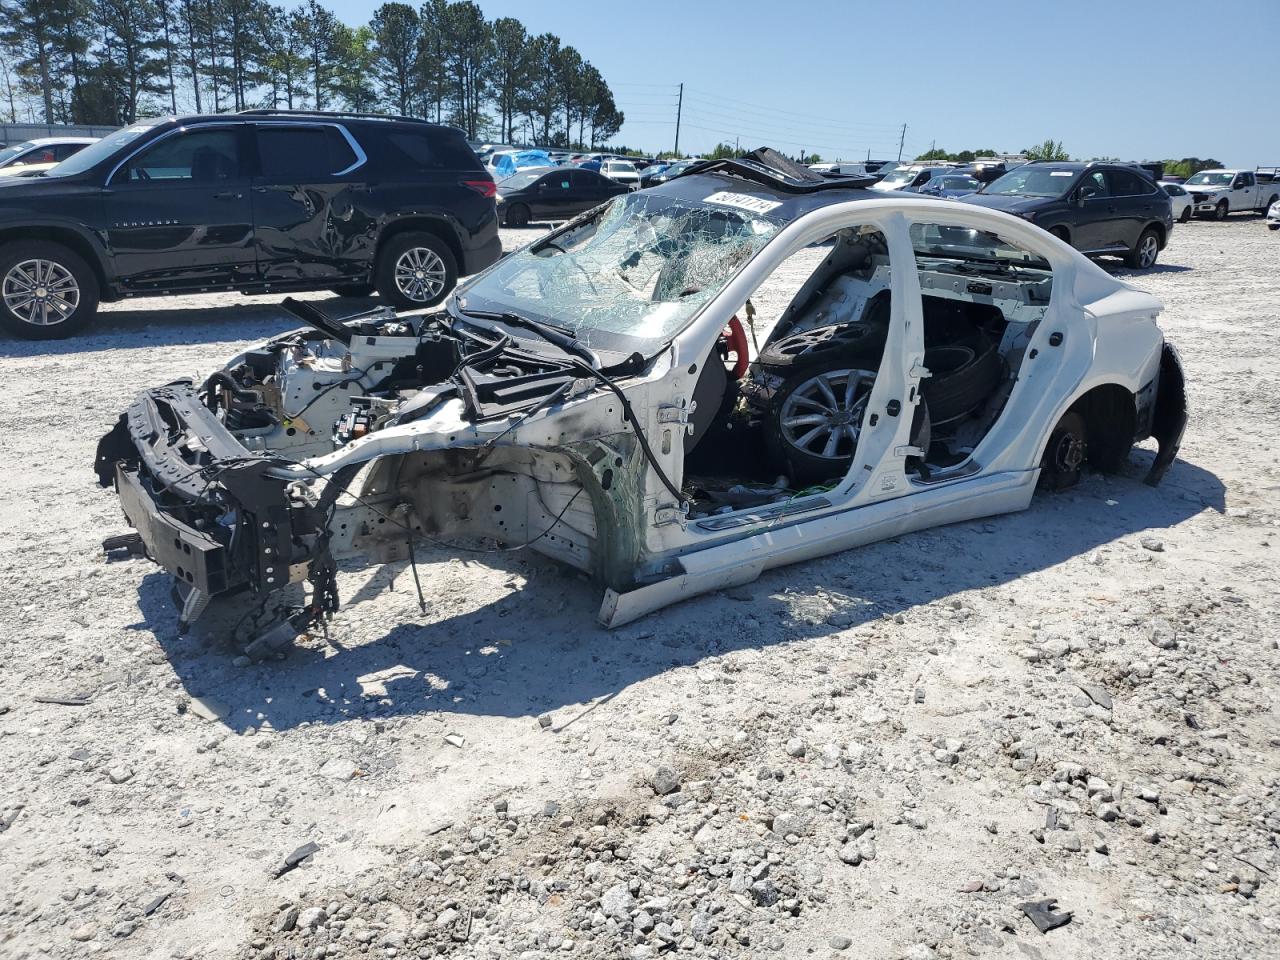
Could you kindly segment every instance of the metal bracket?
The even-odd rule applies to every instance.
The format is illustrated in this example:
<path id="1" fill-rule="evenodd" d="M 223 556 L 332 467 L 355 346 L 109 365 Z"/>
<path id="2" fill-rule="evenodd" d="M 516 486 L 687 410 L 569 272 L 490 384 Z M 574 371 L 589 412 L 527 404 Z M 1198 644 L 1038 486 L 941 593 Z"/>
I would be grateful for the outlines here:
<path id="1" fill-rule="evenodd" d="M 921 360 L 917 359 L 907 374 L 909 378 L 921 379 L 930 378 L 933 376 L 932 372 L 922 364 Z"/>
<path id="2" fill-rule="evenodd" d="M 660 526 L 672 524 L 679 524 L 682 529 L 687 529 L 687 519 L 688 503 L 677 505 L 668 505 L 659 507 L 655 510 L 654 519 L 654 526 Z"/>
<path id="3" fill-rule="evenodd" d="M 696 402 L 683 403 L 675 404 L 660 404 L 657 411 L 657 421 L 661 424 L 675 423 L 684 425 L 689 423 L 691 415 L 696 408 Z"/>

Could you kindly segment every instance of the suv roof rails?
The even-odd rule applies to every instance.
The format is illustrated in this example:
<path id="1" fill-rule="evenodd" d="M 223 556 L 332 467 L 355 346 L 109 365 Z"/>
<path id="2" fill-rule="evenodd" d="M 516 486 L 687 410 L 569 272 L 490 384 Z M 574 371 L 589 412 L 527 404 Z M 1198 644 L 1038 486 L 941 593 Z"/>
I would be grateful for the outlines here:
<path id="1" fill-rule="evenodd" d="M 239 115 L 276 116 L 308 116 L 343 119 L 366 119 L 414 123 L 435 126 L 431 121 L 407 116 L 355 111 L 328 111 L 305 109 L 268 108 L 255 108 L 238 111 Z"/>
<path id="2" fill-rule="evenodd" d="M 787 158 L 769 147 L 762 147 L 736 158 L 701 161 L 696 163 L 677 176 L 683 177 L 704 173 L 725 172 L 766 185 L 780 191 L 801 194 L 813 193 L 825 189 L 845 189 L 866 187 L 876 182 L 876 178 L 818 173 Z"/>

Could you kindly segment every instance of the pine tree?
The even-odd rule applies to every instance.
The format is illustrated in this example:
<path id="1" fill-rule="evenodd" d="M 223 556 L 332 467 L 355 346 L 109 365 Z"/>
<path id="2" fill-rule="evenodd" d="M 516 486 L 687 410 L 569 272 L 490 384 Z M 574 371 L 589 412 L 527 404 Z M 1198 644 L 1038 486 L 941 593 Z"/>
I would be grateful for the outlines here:
<path id="1" fill-rule="evenodd" d="M 407 115 L 414 109 L 420 89 L 421 79 L 418 70 L 419 48 L 422 30 L 416 11 L 406 3 L 385 3 L 375 11 L 371 24 L 374 39 L 375 69 L 383 89 L 386 102 L 399 114 Z"/>

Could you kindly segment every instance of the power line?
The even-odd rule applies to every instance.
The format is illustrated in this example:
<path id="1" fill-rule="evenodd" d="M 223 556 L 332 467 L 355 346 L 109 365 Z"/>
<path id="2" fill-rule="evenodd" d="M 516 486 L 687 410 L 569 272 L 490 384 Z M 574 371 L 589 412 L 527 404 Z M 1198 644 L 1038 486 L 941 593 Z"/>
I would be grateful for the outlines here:
<path id="1" fill-rule="evenodd" d="M 799 134 L 806 137 L 813 135 L 831 138 L 859 141 L 872 138 L 895 139 L 899 127 L 884 130 L 870 129 L 860 130 L 832 124 L 811 124 L 774 118 L 751 117 L 722 111 L 690 97 L 692 109 L 701 113 L 705 117 L 714 117 L 715 121 L 740 126 L 779 131 L 789 134 Z"/>
<path id="2" fill-rule="evenodd" d="M 781 114 L 809 122 L 830 123 L 831 117 L 817 114 L 811 114 L 760 105 L 716 94 L 703 93 L 699 91 L 692 91 L 690 95 L 714 101 L 719 101 L 734 107 L 746 107 L 752 110 Z M 898 129 L 898 124 L 876 123 L 864 121 L 846 121 L 849 126 L 860 126 L 889 129 Z"/>

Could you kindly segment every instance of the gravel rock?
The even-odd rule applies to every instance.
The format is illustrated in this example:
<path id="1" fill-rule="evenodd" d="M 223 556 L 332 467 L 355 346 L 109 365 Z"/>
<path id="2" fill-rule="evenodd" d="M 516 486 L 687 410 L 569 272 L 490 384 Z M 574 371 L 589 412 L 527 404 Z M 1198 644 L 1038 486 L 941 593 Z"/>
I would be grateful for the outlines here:
<path id="1" fill-rule="evenodd" d="M 329 758 L 321 765 L 318 772 L 324 778 L 342 781 L 349 780 L 356 776 L 359 769 L 355 762 L 345 758 Z"/>
<path id="2" fill-rule="evenodd" d="M 660 796 L 673 793 L 681 787 L 681 775 L 673 768 L 666 765 L 660 765 L 651 770 L 648 776 L 647 781 L 654 794 Z"/>

